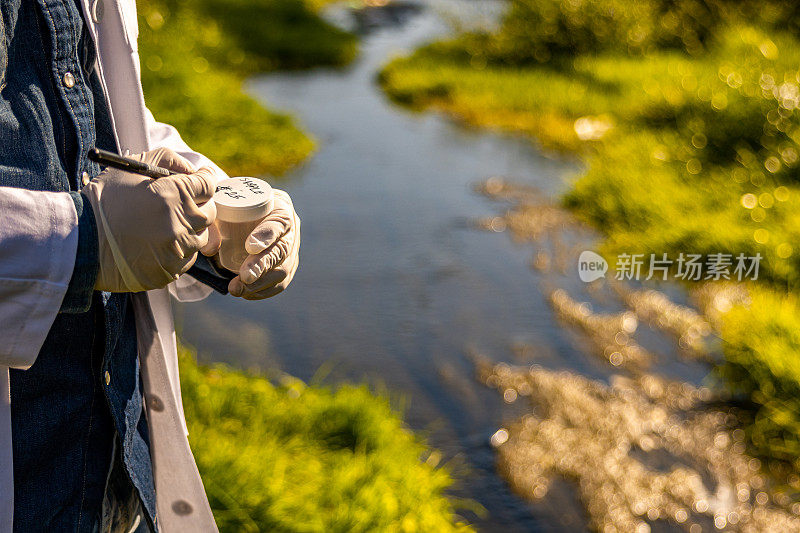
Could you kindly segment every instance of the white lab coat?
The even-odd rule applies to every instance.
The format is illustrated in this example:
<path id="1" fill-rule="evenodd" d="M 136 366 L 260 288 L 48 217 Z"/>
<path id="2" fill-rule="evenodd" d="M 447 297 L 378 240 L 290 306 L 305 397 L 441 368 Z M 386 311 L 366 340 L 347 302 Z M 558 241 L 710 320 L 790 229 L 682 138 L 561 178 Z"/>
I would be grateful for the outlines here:
<path id="1" fill-rule="evenodd" d="M 28 368 L 33 364 L 55 318 L 71 276 L 77 248 L 77 215 L 69 194 L 0 187 L 0 362 L 0 532 L 11 532 L 13 522 L 13 467 L 8 368 Z M 150 435 L 157 501 L 157 520 L 161 530 L 168 533 L 217 531 L 199 474 L 188 444 L 179 386 L 175 332 L 170 305 L 170 294 L 183 301 L 202 299 L 210 293 L 210 289 L 186 275 L 167 288 L 133 295 L 139 354 Z M 135 153 L 166 146 L 180 153 L 196 165 L 214 165 L 204 157 L 190 150 L 173 127 L 156 122 L 145 106 L 140 80 L 140 64 L 137 45 L 138 31 L 135 0 L 81 0 L 85 20 L 98 49 L 97 66 L 109 106 L 120 150 Z M 14 435 L 19 440 L 26 435 Z"/>

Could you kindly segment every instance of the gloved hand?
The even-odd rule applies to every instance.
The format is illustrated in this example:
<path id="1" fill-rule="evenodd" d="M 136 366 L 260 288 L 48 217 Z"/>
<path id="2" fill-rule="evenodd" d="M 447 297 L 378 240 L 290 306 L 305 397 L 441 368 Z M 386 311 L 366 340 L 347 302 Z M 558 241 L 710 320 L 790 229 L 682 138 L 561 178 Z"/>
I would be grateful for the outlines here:
<path id="1" fill-rule="evenodd" d="M 216 218 L 216 208 L 211 198 L 215 192 L 217 178 L 211 168 L 203 168 L 195 172 L 190 162 L 171 150 L 162 148 L 132 157 L 180 173 L 155 180 L 115 169 L 107 169 L 80 191 L 90 200 L 96 220 L 99 244 L 99 271 L 95 289 L 113 292 L 135 292 L 165 287 L 192 266 L 199 251 L 209 248 L 209 234 L 207 229 Z M 219 245 L 212 242 L 211 248 Z"/>
<path id="2" fill-rule="evenodd" d="M 274 189 L 274 207 L 268 216 L 252 231 L 245 244 L 246 251 L 250 254 L 243 263 L 237 276 L 229 282 L 229 291 L 232 295 L 249 300 L 257 300 L 271 297 L 283 291 L 291 283 L 299 264 L 300 220 L 294 209 L 290 196 L 282 190 Z"/>

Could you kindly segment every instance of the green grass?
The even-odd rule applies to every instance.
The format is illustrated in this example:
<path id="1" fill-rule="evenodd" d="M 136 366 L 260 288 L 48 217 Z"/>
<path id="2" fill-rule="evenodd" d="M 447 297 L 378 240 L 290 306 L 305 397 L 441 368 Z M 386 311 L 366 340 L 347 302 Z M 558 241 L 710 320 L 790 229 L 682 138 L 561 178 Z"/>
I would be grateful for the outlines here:
<path id="1" fill-rule="evenodd" d="M 754 403 L 754 421 L 748 428 L 750 440 L 761 454 L 791 461 L 800 467 L 800 379 L 800 303 L 795 296 L 780 296 L 768 291 L 754 290 L 751 295 L 751 304 L 737 306 L 725 315 L 721 334 L 725 342 L 726 364 L 719 369 L 720 374 L 735 391 L 748 396 Z"/>
<path id="2" fill-rule="evenodd" d="M 281 174 L 301 162 L 311 154 L 315 146 L 314 141 L 300 129 L 290 116 L 267 109 L 242 91 L 243 80 L 249 75 L 279 69 L 306 68 L 319 65 L 337 66 L 347 64 L 356 54 L 356 37 L 324 22 L 315 11 L 322 3 L 310 4 L 300 0 L 147 0 L 138 2 L 140 35 L 139 42 L 143 86 L 147 103 L 157 120 L 174 125 L 192 148 L 210 157 L 231 175 Z"/>
<path id="3" fill-rule="evenodd" d="M 450 56 L 446 51 L 440 51 L 436 44 L 418 51 L 412 57 L 395 59 L 381 72 L 380 81 L 393 100 L 417 109 L 430 108 L 442 110 L 470 124 L 531 134 L 550 147 L 574 149 L 578 146 L 569 118 L 555 112 L 546 102 L 556 92 L 577 92 L 582 86 L 581 82 L 559 74 L 540 71 L 528 71 L 513 67 L 491 68 L 486 67 L 474 68 L 470 64 Z"/>
<path id="4" fill-rule="evenodd" d="M 796 303 L 784 299 L 787 291 L 795 293 L 800 282 L 800 56 L 799 8 L 793 2 L 778 0 L 759 2 L 723 0 L 585 0 L 576 3 L 557 0 L 514 0 L 499 30 L 490 34 L 470 33 L 422 47 L 410 55 L 392 60 L 381 72 L 380 82 L 391 99 L 414 108 L 441 110 L 475 125 L 523 133 L 547 147 L 581 153 L 588 169 L 579 176 L 562 201 L 605 236 L 602 250 L 609 259 L 620 253 L 667 254 L 674 259 L 680 253 L 762 255 L 759 281 L 750 285 L 755 295 L 751 305 L 730 312 L 722 333 L 727 362 L 724 373 L 731 387 L 753 400 L 757 417 L 751 432 L 756 447 L 767 455 L 800 457 L 800 446 L 792 435 L 800 426 L 800 365 L 787 363 L 800 360 Z M 579 138 L 575 122 L 583 118 L 613 126 L 601 139 Z"/>
<path id="5" fill-rule="evenodd" d="M 407 428 L 385 397 L 375 395 L 365 386 L 342 386 L 335 390 L 307 385 L 289 377 L 279 386 L 262 377 L 238 372 L 222 366 L 208 367 L 198 365 L 192 354 L 183 348 L 180 359 L 182 392 L 191 443 L 219 529 L 224 532 L 270 531 L 283 532 L 435 531 L 439 532 L 472 530 L 455 514 L 453 503 L 444 494 L 453 481 L 447 468 L 439 465 L 440 454 L 429 448 Z"/>

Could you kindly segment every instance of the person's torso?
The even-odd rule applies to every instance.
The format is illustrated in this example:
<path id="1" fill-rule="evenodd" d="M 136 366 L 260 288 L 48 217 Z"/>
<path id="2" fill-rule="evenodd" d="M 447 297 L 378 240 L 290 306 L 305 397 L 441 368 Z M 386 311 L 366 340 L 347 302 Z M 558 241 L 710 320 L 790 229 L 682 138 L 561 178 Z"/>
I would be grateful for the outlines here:
<path id="1" fill-rule="evenodd" d="M 151 517 L 155 517 L 155 498 L 146 422 L 143 415 L 134 320 L 128 294 L 95 293 L 91 307 L 86 313 L 58 314 L 34 365 L 26 371 L 11 371 L 12 420 L 15 487 L 15 531 L 57 530 L 90 531 L 100 511 L 109 470 L 115 430 L 119 437 L 119 452 L 127 472 Z M 0 139 L 0 185 L 50 191 L 78 190 L 84 180 L 98 175 L 99 167 L 85 158 L 91 145 L 115 151 L 115 142 L 98 77 L 93 71 L 94 49 L 74 0 L 0 0 Z"/>

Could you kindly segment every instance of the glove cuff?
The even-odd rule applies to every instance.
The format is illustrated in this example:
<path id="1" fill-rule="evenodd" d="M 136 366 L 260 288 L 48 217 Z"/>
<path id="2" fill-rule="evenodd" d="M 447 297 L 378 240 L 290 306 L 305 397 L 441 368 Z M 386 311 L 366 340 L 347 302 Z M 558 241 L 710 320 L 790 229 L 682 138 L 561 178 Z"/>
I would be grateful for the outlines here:
<path id="1" fill-rule="evenodd" d="M 100 200 L 103 189 L 99 183 L 92 181 L 82 189 L 81 193 L 89 202 L 95 215 L 98 244 L 98 269 L 95 286 L 96 290 L 112 292 L 137 292 L 145 289 L 140 284 L 132 272 L 117 244 L 114 236 L 110 230 Z"/>

